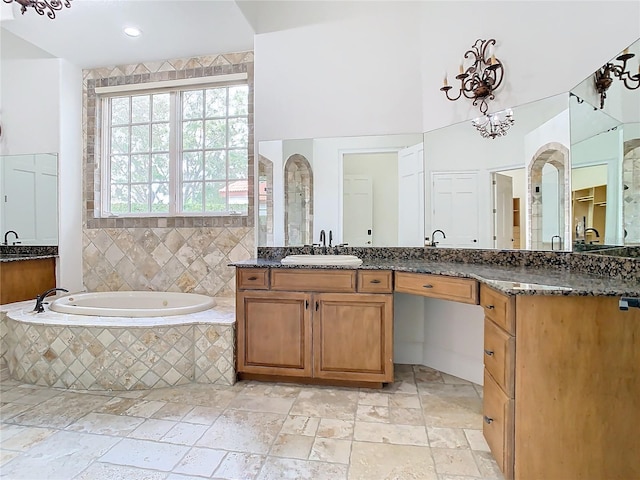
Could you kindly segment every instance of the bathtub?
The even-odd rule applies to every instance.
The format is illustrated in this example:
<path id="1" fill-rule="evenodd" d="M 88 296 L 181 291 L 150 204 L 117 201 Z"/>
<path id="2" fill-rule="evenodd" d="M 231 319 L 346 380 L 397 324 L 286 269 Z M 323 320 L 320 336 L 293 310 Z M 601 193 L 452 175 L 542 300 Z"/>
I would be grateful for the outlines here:
<path id="1" fill-rule="evenodd" d="M 160 317 L 191 314 L 211 309 L 215 306 L 215 300 L 211 297 L 204 295 L 188 293 L 139 291 L 120 291 L 118 292 L 104 292 L 84 293 L 68 295 L 54 300 L 49 307 L 51 311 L 75 315 L 83 315 L 107 317 Z"/>
<path id="2" fill-rule="evenodd" d="M 23 302 L 2 306 L 0 311 L 1 331 L 6 334 L 1 338 L 10 376 L 21 382 L 61 388 L 89 390 L 134 390 L 167 387 L 191 383 L 233 385 L 236 379 L 235 364 L 235 298 L 212 298 L 205 295 L 155 292 L 99 292 L 67 295 L 52 300 L 43 313 L 35 313 L 33 301 Z"/>

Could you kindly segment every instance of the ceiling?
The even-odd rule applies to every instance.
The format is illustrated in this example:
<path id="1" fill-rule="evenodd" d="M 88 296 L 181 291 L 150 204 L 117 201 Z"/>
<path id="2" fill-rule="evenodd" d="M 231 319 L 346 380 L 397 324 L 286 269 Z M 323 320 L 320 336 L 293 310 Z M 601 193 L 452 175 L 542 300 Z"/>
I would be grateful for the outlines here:
<path id="1" fill-rule="evenodd" d="M 52 57 L 63 58 L 80 67 L 87 68 L 252 50 L 254 34 L 271 32 L 363 14 L 393 4 L 395 9 L 401 2 L 321 1 L 237 0 L 71 0 L 71 6 L 56 13 L 56 17 L 53 21 L 29 9 L 23 16 L 16 1 L 11 5 L 0 1 L 0 52 L 3 59 Z M 144 33 L 138 38 L 127 37 L 123 32 L 124 26 L 137 26 Z"/>

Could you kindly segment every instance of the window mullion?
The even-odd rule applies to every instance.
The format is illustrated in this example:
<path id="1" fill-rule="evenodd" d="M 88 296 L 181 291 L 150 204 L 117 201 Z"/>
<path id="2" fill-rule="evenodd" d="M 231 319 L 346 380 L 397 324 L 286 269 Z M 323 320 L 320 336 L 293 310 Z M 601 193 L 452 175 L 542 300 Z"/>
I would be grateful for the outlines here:
<path id="1" fill-rule="evenodd" d="M 180 171 L 180 166 L 181 148 L 179 148 L 181 137 L 181 123 L 179 103 L 180 99 L 180 92 L 171 92 L 169 126 L 170 131 L 169 140 L 169 181 L 170 209 L 170 215 L 176 215 L 182 211 L 181 201 L 179 197 L 179 190 L 181 186 Z"/>

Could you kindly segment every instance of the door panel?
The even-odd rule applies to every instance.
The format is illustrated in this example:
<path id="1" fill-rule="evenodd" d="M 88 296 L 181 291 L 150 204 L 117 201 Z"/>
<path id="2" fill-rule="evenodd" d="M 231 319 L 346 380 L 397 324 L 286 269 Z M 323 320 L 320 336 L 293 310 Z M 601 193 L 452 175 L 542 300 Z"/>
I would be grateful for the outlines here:
<path id="1" fill-rule="evenodd" d="M 494 210 L 493 214 L 494 222 L 494 247 L 501 249 L 514 249 L 513 240 L 513 180 L 510 176 L 493 173 L 493 190 Z"/>
<path id="2" fill-rule="evenodd" d="M 355 247 L 371 246 L 373 242 L 373 198 L 372 181 L 371 177 L 359 175 L 344 175 L 343 202 L 343 242 Z"/>
<path id="3" fill-rule="evenodd" d="M 439 229 L 445 232 L 446 238 L 438 237 L 438 245 L 449 247 L 480 248 L 479 238 L 477 172 L 458 172 L 454 173 L 432 173 L 432 201 L 431 226 L 432 230 Z"/>
<path id="4" fill-rule="evenodd" d="M 423 144 L 421 143 L 402 150 L 398 152 L 398 173 L 399 181 L 398 198 L 399 202 L 398 223 L 398 246 L 424 246 L 424 223 L 425 219 L 424 210 L 424 171 Z"/>

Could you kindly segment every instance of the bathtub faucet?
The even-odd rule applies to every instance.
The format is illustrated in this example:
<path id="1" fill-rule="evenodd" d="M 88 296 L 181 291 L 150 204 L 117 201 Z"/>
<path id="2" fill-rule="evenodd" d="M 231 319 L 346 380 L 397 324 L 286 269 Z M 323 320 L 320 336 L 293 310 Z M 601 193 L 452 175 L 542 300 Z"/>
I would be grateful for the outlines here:
<path id="1" fill-rule="evenodd" d="M 55 292 L 58 291 L 68 292 L 68 290 L 61 288 L 52 288 L 39 295 L 36 296 L 36 303 L 35 307 L 33 311 L 37 313 L 41 313 L 44 312 L 44 304 L 43 302 L 46 297 Z"/>

